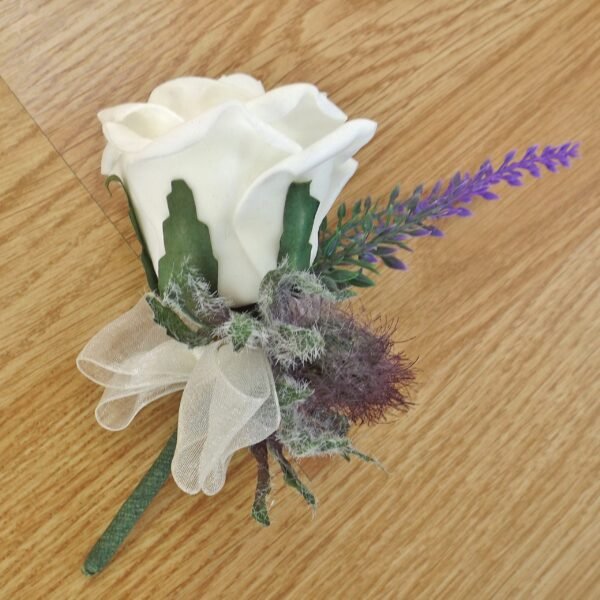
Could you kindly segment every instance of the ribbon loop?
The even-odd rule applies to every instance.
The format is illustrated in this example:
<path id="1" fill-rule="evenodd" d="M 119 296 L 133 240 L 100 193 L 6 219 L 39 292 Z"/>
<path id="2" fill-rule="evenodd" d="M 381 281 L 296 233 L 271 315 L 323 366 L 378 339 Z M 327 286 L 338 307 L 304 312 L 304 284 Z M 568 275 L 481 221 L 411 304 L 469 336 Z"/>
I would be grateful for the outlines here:
<path id="1" fill-rule="evenodd" d="M 236 450 L 262 441 L 278 428 L 280 416 L 271 369 L 263 351 L 245 349 L 235 353 L 231 345 L 218 343 L 210 346 L 205 356 L 194 371 L 183 394 L 180 406 L 178 430 L 178 442 L 172 465 L 173 476 L 179 487 L 191 495 L 201 491 L 209 495 L 217 493 L 223 486 L 228 463 Z"/>
<path id="2" fill-rule="evenodd" d="M 96 410 L 96 417 L 100 425 L 109 430 L 121 430 L 128 426 L 139 411 L 154 400 L 176 391 L 184 389 L 180 405 L 177 443 L 171 471 L 177 484 L 184 492 L 214 494 L 223 487 L 229 461 L 236 450 L 258 443 L 277 430 L 280 420 L 279 406 L 271 368 L 263 349 L 246 349 L 236 352 L 230 344 L 216 342 L 205 347 L 192 349 L 168 336 L 163 328 L 154 322 L 151 310 L 142 298 L 135 307 L 108 325 L 90 340 L 77 359 L 77 366 L 86 377 L 106 388 Z"/>

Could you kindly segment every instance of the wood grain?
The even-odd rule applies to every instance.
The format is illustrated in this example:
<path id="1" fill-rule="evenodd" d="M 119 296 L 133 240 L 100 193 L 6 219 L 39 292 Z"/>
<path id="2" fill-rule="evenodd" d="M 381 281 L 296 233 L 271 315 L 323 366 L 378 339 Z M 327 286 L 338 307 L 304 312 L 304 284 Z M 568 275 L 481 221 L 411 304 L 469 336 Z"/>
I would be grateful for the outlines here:
<path id="1" fill-rule="evenodd" d="M 315 1 L 251 2 L 68 1 L 9 2 L 0 8 L 0 150 L 0 334 L 0 486 L 0 598 L 520 598 L 593 599 L 600 596 L 600 406 L 600 209 L 596 182 L 600 153 L 600 4 L 594 0 L 518 2 Z M 399 320 L 398 339 L 417 362 L 419 383 L 415 410 L 386 424 L 356 431 L 356 445 L 383 461 L 389 474 L 354 462 L 312 460 L 301 463 L 321 504 L 316 518 L 277 480 L 271 527 L 262 531 L 248 517 L 254 486 L 254 461 L 243 451 L 233 461 L 226 487 L 217 497 L 187 497 L 169 481 L 107 571 L 91 581 L 78 572 L 82 558 L 168 438 L 176 422 L 177 398 L 166 399 L 146 411 L 120 435 L 100 430 L 92 413 L 101 392 L 77 373 L 73 358 L 93 332 L 134 304 L 144 290 L 144 276 L 130 245 L 133 239 L 122 197 L 105 194 L 97 168 L 103 141 L 94 115 L 101 107 L 145 98 L 156 84 L 181 74 L 218 74 L 245 70 L 263 79 L 267 87 L 305 79 L 316 83 L 351 115 L 371 117 L 381 123 L 377 137 L 359 156 L 361 168 L 343 196 L 385 192 L 399 180 L 409 186 L 470 168 L 515 146 L 580 139 L 584 157 L 572 170 L 506 193 L 500 204 L 475 203 L 475 218 L 446 223 L 447 239 L 419 241 L 407 274 L 388 273 L 361 298 L 366 310 Z"/>

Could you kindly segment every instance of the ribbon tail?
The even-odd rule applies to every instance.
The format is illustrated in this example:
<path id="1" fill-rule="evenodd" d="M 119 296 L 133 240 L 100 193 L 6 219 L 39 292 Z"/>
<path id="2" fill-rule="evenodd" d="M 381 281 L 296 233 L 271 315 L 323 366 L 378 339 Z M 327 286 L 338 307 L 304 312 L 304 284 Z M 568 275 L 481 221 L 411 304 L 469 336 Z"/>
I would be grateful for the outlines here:
<path id="1" fill-rule="evenodd" d="M 216 494 L 223 487 L 229 462 L 234 452 L 262 441 L 278 429 L 280 421 L 280 411 L 271 368 L 263 350 L 249 348 L 235 353 L 231 345 L 215 343 L 208 347 L 192 373 L 182 396 L 179 413 L 177 446 L 172 464 L 172 474 L 178 486 L 187 493 L 192 494 L 202 492 L 208 495 Z"/>

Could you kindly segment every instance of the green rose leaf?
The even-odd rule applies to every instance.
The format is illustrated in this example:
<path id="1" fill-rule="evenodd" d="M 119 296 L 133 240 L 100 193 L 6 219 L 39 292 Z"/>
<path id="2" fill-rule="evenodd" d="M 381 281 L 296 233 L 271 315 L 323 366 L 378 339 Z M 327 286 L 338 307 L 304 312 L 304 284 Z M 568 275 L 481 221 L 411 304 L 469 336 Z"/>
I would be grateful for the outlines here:
<path id="1" fill-rule="evenodd" d="M 135 233 L 141 245 L 142 249 L 140 257 L 146 276 L 149 287 L 153 291 L 158 290 L 158 280 L 143 236 L 133 207 L 129 193 L 122 180 L 116 175 L 110 175 L 105 180 L 104 185 L 110 194 L 110 184 L 117 181 L 122 187 L 128 200 L 128 212 L 131 223 Z"/>
<path id="2" fill-rule="evenodd" d="M 162 295 L 168 287 L 174 283 L 178 284 L 184 292 L 187 288 L 187 275 L 191 272 L 200 274 L 209 284 L 212 290 L 217 290 L 218 272 L 218 265 L 212 251 L 210 233 L 207 225 L 198 220 L 193 193 L 187 184 L 182 180 L 175 180 L 171 182 L 172 190 L 167 197 L 169 216 L 163 223 L 163 230 L 165 249 L 165 254 L 159 261 L 158 289 Z"/>
<path id="3" fill-rule="evenodd" d="M 312 247 L 309 241 L 318 207 L 320 202 L 310 195 L 310 182 L 304 183 L 292 183 L 288 190 L 285 203 L 283 225 L 283 233 L 280 239 L 278 262 L 280 263 L 287 258 L 289 267 L 294 270 L 307 270 L 310 266 L 310 259 Z"/>

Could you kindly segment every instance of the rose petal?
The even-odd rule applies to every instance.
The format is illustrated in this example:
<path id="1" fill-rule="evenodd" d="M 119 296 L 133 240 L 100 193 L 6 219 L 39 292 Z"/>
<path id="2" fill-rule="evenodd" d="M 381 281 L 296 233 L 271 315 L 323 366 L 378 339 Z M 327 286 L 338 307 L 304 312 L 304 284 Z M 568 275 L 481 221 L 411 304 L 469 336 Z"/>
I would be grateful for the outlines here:
<path id="1" fill-rule="evenodd" d="M 182 118 L 168 108 L 158 105 L 137 103 L 120 105 L 99 112 L 98 117 L 103 125 L 110 123 L 118 123 L 127 127 L 140 136 L 145 138 L 152 139 L 163 135 L 177 126 L 184 122 Z"/>
<path id="2" fill-rule="evenodd" d="M 373 121 L 360 119 L 347 122 L 330 134 L 301 152 L 283 160 L 258 178 L 249 189 L 237 208 L 234 218 L 234 227 L 247 254 L 261 277 L 276 267 L 279 243 L 283 228 L 283 213 L 288 189 L 292 182 L 311 181 L 311 194 L 320 201 L 311 236 L 313 260 L 317 250 L 319 225 L 340 192 L 355 171 L 357 164 L 351 157 L 374 136 L 376 125 Z"/>
<path id="3" fill-rule="evenodd" d="M 264 94 L 265 92 L 262 82 L 247 74 L 241 73 L 235 73 L 233 74 L 221 76 L 218 81 L 235 86 L 256 97 Z"/>
<path id="4" fill-rule="evenodd" d="M 141 136 L 126 126 L 119 123 L 109 122 L 103 125 L 103 132 L 107 140 L 118 152 L 123 153 L 139 152 L 151 143 L 151 139 Z"/>
<path id="5" fill-rule="evenodd" d="M 106 151 L 102 161 L 101 170 L 103 174 L 116 173 L 119 168 L 117 164 L 121 153 L 139 151 L 148 145 L 153 138 L 159 137 L 181 124 L 183 120 L 169 109 L 162 106 L 136 103 L 130 103 L 116 106 L 99 112 L 98 117 L 103 125 L 103 131 L 111 148 Z"/>
<path id="6" fill-rule="evenodd" d="M 103 152 L 101 162 L 101 174 L 107 176 L 113 174 L 122 177 L 121 169 L 118 163 L 121 153 L 121 152 L 110 143 L 107 143 Z"/>
<path id="7" fill-rule="evenodd" d="M 225 76 L 217 80 L 200 77 L 185 77 L 172 80 L 161 85 L 154 89 L 149 98 L 149 102 L 164 106 L 172 110 L 186 120 L 191 119 L 209 110 L 225 103 L 233 101 L 245 102 L 265 94 L 261 83 L 248 75 L 236 74 L 235 75 Z"/>
<path id="8" fill-rule="evenodd" d="M 329 134 L 346 122 L 347 116 L 321 92 L 314 85 L 299 83 L 285 86 L 274 89 L 247 104 L 249 110 L 259 118 L 283 133 L 304 147 L 306 147 Z"/>

